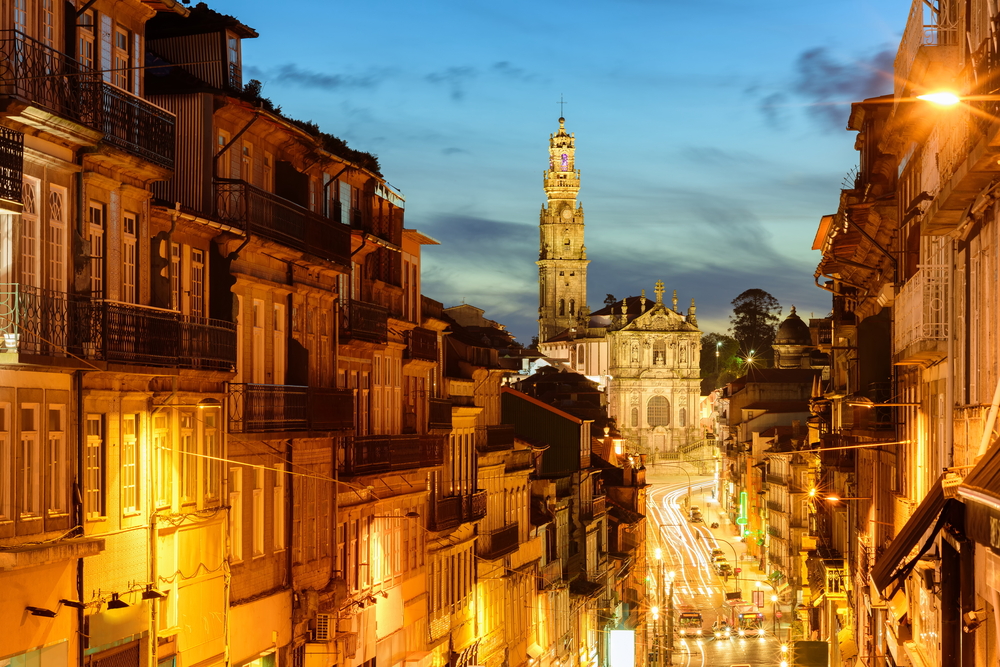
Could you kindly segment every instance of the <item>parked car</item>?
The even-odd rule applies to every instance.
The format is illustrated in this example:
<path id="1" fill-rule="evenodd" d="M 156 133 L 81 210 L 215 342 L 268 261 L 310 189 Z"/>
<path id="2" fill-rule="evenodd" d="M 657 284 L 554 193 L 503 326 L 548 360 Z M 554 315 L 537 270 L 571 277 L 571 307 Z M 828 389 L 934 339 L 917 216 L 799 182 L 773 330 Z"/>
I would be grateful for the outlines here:
<path id="1" fill-rule="evenodd" d="M 689 521 L 696 523 L 703 521 L 702 514 L 699 506 L 691 506 L 689 513 Z"/>
<path id="2" fill-rule="evenodd" d="M 715 570 L 719 575 L 728 576 L 732 574 L 732 567 L 727 560 L 723 559 L 714 563 Z"/>
<path id="3" fill-rule="evenodd" d="M 722 549 L 718 548 L 713 548 L 710 552 L 710 556 L 714 559 L 720 556 L 724 556 L 724 552 Z"/>

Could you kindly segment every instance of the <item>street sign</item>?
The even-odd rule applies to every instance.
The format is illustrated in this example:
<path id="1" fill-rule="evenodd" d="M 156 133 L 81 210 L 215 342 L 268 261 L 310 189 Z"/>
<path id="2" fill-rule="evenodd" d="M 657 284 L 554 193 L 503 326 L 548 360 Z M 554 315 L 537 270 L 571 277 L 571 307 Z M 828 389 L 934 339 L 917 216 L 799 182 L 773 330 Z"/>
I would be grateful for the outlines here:
<path id="1" fill-rule="evenodd" d="M 775 611 L 775 616 L 777 619 L 781 619 L 782 617 L 782 613 L 781 611 L 777 611 L 776 613 Z"/>
<path id="2" fill-rule="evenodd" d="M 741 568 L 737 567 L 738 568 L 734 568 L 734 573 L 738 575 L 739 574 L 741 573 Z"/>

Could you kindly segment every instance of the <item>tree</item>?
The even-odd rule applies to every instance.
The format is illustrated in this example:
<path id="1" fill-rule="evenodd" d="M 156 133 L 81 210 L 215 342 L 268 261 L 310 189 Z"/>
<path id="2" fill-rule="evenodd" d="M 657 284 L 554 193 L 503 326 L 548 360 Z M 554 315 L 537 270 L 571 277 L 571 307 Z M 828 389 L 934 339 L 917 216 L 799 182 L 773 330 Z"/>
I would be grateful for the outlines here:
<path id="1" fill-rule="evenodd" d="M 737 378 L 740 374 L 741 365 L 739 357 L 739 344 L 733 337 L 713 332 L 703 335 L 701 342 L 701 394 L 705 395 Z"/>
<path id="2" fill-rule="evenodd" d="M 774 341 L 781 314 L 781 304 L 770 294 L 763 290 L 755 288 L 744 291 L 731 302 L 733 306 L 733 314 L 730 318 L 730 326 L 729 331 L 738 343 L 740 354 L 746 356 L 752 355 L 766 365 L 773 365 L 773 351 L 771 347 Z"/>
<path id="3" fill-rule="evenodd" d="M 616 303 L 616 299 L 612 294 L 608 293 L 604 301 L 605 306 L 610 306 Z"/>

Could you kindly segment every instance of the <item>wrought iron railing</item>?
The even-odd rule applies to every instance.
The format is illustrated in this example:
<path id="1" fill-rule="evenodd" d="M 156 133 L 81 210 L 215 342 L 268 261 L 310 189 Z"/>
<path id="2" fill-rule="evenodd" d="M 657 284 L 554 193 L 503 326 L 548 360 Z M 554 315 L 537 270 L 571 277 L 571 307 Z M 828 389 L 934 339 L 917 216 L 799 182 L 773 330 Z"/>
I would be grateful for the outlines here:
<path id="1" fill-rule="evenodd" d="M 769 500 L 765 503 L 768 509 L 775 512 L 788 513 L 783 504 L 779 501 Z"/>
<path id="2" fill-rule="evenodd" d="M 170 169 L 174 168 L 175 136 L 175 115 L 113 85 L 103 83 L 102 88 L 102 129 L 106 142 L 153 163 Z"/>
<path id="3" fill-rule="evenodd" d="M 47 110 L 59 116 L 96 130 L 100 129 L 101 103 L 101 82 L 98 74 L 92 69 L 85 67 L 58 51 L 16 30 L 2 30 L 0 34 L 0 94 L 20 98 L 33 105 Z"/>
<path id="4" fill-rule="evenodd" d="M 438 355 L 437 334 L 431 330 L 420 328 L 416 328 L 406 333 L 406 337 L 407 349 L 406 353 L 408 358 L 435 361 Z"/>
<path id="5" fill-rule="evenodd" d="M 431 436 L 401 435 L 397 436 L 375 435 L 350 438 L 344 447 L 339 463 L 339 468 L 342 473 L 350 475 L 386 472 L 436 466 L 443 464 L 444 441 L 441 436 Z"/>
<path id="6" fill-rule="evenodd" d="M 518 546 L 518 525 L 515 523 L 496 530 L 480 533 L 477 540 L 477 556 L 491 560 L 504 556 L 516 550 Z"/>
<path id="7" fill-rule="evenodd" d="M 78 358 L 148 365 L 220 370 L 232 370 L 236 357 L 235 323 L 183 316 L 179 313 L 132 304 L 92 299 L 15 283 L 0 284 L 0 333 L 4 350 L 35 355 Z"/>
<path id="8" fill-rule="evenodd" d="M 588 500 L 581 500 L 580 505 L 580 514 L 582 519 L 588 521 L 601 514 L 605 513 L 607 509 L 606 502 L 606 496 L 598 496 Z"/>
<path id="9" fill-rule="evenodd" d="M 0 127 L 0 200 L 20 203 L 22 199 L 24 144 L 24 135 L 20 132 L 4 127 Z"/>
<path id="10" fill-rule="evenodd" d="M 539 577 L 539 588 L 550 588 L 555 586 L 561 582 L 563 578 L 563 567 L 562 560 L 557 558 L 548 562 L 548 563 L 540 568 Z"/>
<path id="11" fill-rule="evenodd" d="M 430 523 L 430 529 L 438 531 L 451 529 L 457 527 L 461 522 L 461 511 L 462 505 L 460 496 L 448 496 L 439 498 L 432 506 L 433 512 Z"/>
<path id="12" fill-rule="evenodd" d="M 350 232 L 347 227 L 310 211 L 288 200 L 255 187 L 241 180 L 227 179 L 216 179 L 216 215 L 219 220 L 255 234 L 331 261 L 346 265 L 350 263 Z"/>
<path id="13" fill-rule="evenodd" d="M 437 398 L 429 398 L 429 410 L 428 427 L 431 429 L 452 429 L 452 404 L 450 400 Z"/>
<path id="14" fill-rule="evenodd" d="M 487 494 L 486 490 L 480 490 L 470 495 L 463 497 L 463 518 L 467 521 L 475 521 L 485 517 L 487 509 Z"/>
<path id="15" fill-rule="evenodd" d="M 770 484 L 782 485 L 787 486 L 787 480 L 785 476 L 781 474 L 767 473 L 765 477 L 766 482 Z"/>
<path id="16" fill-rule="evenodd" d="M 500 424 L 477 427 L 478 435 L 478 449 L 481 451 L 496 451 L 513 448 L 515 435 L 513 425 L 507 424 Z"/>
<path id="17" fill-rule="evenodd" d="M 320 388 L 292 385 L 272 385 L 245 383 L 229 383 L 229 430 L 234 433 L 252 433 L 315 430 L 340 430 L 353 428 L 353 391 Z"/>
<path id="18" fill-rule="evenodd" d="M 388 334 L 387 310 L 379 306 L 361 301 L 350 300 L 348 308 L 343 311 L 345 316 L 344 320 L 343 333 L 346 337 L 380 343 L 386 343 Z"/>

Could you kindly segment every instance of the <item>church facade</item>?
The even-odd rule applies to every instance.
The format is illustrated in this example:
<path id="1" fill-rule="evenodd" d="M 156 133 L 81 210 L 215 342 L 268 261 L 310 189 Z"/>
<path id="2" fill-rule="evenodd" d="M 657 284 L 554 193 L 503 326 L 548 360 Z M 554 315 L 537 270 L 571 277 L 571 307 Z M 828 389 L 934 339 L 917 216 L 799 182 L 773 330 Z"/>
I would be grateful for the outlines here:
<path id="1" fill-rule="evenodd" d="M 605 389 L 609 416 L 615 417 L 620 431 L 638 452 L 669 456 L 681 446 L 701 439 L 696 415 L 700 393 L 700 332 L 697 327 L 694 299 L 685 315 L 678 310 L 676 290 L 671 307 L 663 302 L 664 284 L 657 281 L 655 302 L 644 295 L 626 298 L 592 313 L 586 303 L 587 260 L 584 239 L 584 212 L 577 200 L 581 176 L 575 165 L 575 137 L 565 130 L 565 118 L 559 118 L 559 131 L 549 136 L 549 168 L 543 176 L 547 200 L 540 217 L 539 278 L 539 349 L 549 360 L 592 379 Z"/>

